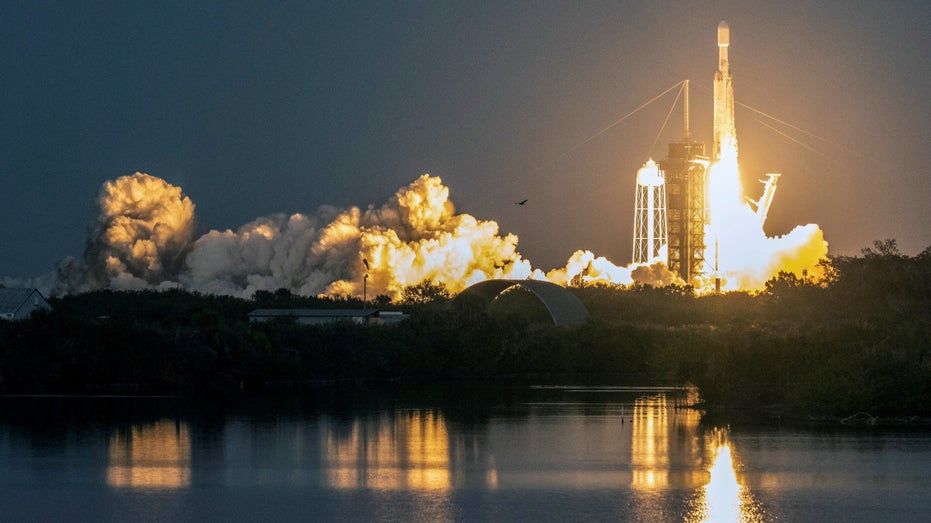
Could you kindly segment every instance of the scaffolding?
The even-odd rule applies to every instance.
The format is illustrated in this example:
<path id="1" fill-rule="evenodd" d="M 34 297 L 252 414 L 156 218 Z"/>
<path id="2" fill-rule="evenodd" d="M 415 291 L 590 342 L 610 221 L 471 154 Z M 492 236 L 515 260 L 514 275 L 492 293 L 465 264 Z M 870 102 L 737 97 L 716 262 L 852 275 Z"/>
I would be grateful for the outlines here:
<path id="1" fill-rule="evenodd" d="M 668 251 L 667 264 L 670 270 L 676 273 L 686 282 L 691 282 L 694 277 L 705 272 L 705 227 L 708 222 L 709 214 L 707 206 L 707 167 L 710 161 L 704 154 L 704 144 L 700 142 L 685 141 L 668 144 L 668 158 L 661 162 L 660 166 L 665 175 L 667 195 Z"/>

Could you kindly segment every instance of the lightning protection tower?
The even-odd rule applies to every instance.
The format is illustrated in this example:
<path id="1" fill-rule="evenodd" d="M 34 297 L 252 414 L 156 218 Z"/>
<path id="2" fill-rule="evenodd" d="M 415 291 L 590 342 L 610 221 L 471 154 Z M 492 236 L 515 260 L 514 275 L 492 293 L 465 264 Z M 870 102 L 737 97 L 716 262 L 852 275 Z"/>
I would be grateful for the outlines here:
<path id="1" fill-rule="evenodd" d="M 665 182 L 663 173 L 651 158 L 638 170 L 635 204 L 633 263 L 638 264 L 649 264 L 661 258 L 661 252 L 666 248 L 667 238 L 666 199 Z"/>

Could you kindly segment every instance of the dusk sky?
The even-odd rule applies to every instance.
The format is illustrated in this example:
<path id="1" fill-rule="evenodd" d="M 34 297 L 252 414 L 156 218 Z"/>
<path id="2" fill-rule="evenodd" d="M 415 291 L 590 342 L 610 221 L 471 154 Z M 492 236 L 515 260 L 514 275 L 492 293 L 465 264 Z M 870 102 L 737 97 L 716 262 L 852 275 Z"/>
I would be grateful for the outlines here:
<path id="1" fill-rule="evenodd" d="M 667 142 L 682 138 L 681 103 L 651 150 L 675 99 L 675 91 L 603 133 L 597 133 L 679 81 L 690 78 L 693 137 L 711 143 L 712 76 L 717 66 L 716 28 L 722 18 L 730 25 L 730 60 L 736 100 L 807 132 L 781 125 L 739 105 L 736 114 L 742 176 L 748 196 L 759 197 L 764 172 L 782 173 L 765 229 L 771 235 L 787 234 L 796 224 L 819 223 L 832 254 L 856 254 L 877 239 L 895 238 L 904 253 L 916 254 L 931 245 L 931 59 L 931 4 L 925 1 L 693 2 L 358 2 L 124 1 L 84 2 L 7 1 L 0 4 L 0 98 L 0 276 L 33 276 L 50 271 L 61 257 L 82 255 L 85 238 L 97 212 L 95 200 L 102 183 L 140 170 L 181 187 L 194 203 L 199 231 L 233 228 L 273 212 L 312 212 L 321 205 L 376 207 L 425 172 L 442 178 L 458 211 L 499 223 L 501 232 L 519 236 L 518 251 L 541 270 L 561 266 L 575 249 L 588 249 L 619 264 L 630 263 L 635 174 L 647 158 L 665 159 Z"/>

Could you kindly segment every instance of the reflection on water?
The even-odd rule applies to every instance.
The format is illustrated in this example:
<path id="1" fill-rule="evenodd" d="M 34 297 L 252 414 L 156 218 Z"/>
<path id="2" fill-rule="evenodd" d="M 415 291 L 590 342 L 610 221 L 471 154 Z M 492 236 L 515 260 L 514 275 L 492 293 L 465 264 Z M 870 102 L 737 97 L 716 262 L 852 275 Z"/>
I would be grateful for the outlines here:
<path id="1" fill-rule="evenodd" d="M 741 515 L 740 504 L 741 488 L 738 484 L 731 457 L 730 447 L 724 443 L 716 451 L 716 456 L 710 471 L 710 482 L 703 488 L 705 513 L 702 521 L 738 521 Z"/>
<path id="2" fill-rule="evenodd" d="M 701 487 L 707 480 L 707 474 L 701 466 L 703 455 L 702 441 L 699 434 L 700 414 L 693 409 L 677 409 L 669 400 L 666 394 L 645 395 L 634 401 L 631 423 L 630 458 L 632 506 L 632 516 L 641 521 L 659 518 L 668 513 L 668 496 L 664 494 L 672 490 L 687 492 Z"/>
<path id="3" fill-rule="evenodd" d="M 187 424 L 165 419 L 154 423 L 133 426 L 128 433 L 118 430 L 114 432 L 110 439 L 108 453 L 107 483 L 114 488 L 174 489 L 190 487 L 191 440 Z"/>
<path id="4" fill-rule="evenodd" d="M 731 447 L 725 431 L 720 430 L 708 435 L 712 442 L 713 461 L 709 471 L 709 479 L 693 502 L 693 509 L 686 520 L 691 523 L 704 522 L 737 522 L 758 523 L 764 521 L 756 502 L 748 488 L 738 481 L 737 468 L 732 458 Z"/>
<path id="5" fill-rule="evenodd" d="M 702 450 L 699 445 L 698 432 L 700 414 L 693 409 L 674 409 L 665 393 L 641 398 L 635 401 L 632 421 L 631 457 L 632 487 L 639 490 L 649 490 L 669 487 L 690 488 L 702 485 L 707 479 L 702 472 L 695 470 L 702 459 Z"/>
<path id="6" fill-rule="evenodd" d="M 318 397 L 242 406 L 220 413 L 180 408 L 166 400 L 10 398 L 0 399 L 0 521 L 202 520 L 323 521 L 423 520 L 537 520 L 706 521 L 830 521 L 842 510 L 846 521 L 924 521 L 931 508 L 926 486 L 931 482 L 931 435 L 923 431 L 832 431 L 778 427 L 713 427 L 692 410 L 677 408 L 682 391 L 657 388 L 548 386 L 525 388 L 510 387 L 478 398 L 455 390 L 454 400 L 402 397 L 331 405 Z"/>
<path id="7" fill-rule="evenodd" d="M 368 488 L 378 490 L 448 490 L 451 486 L 450 473 L 449 437 L 443 416 L 437 412 L 410 411 L 398 413 L 397 417 L 381 416 L 374 419 L 355 419 L 347 435 L 340 435 L 331 426 L 328 431 L 324 458 L 328 485 L 335 488 Z"/>
<path id="8" fill-rule="evenodd" d="M 662 492 L 669 489 L 694 489 L 692 508 L 687 518 L 688 522 L 746 522 L 751 523 L 763 521 L 757 506 L 748 488 L 739 483 L 726 429 L 718 429 L 705 433 L 699 428 L 700 414 L 693 409 L 679 409 L 670 404 L 665 394 L 644 397 L 636 400 L 632 419 L 631 462 L 632 482 L 637 510 L 642 514 L 659 514 L 663 512 L 664 498 Z"/>

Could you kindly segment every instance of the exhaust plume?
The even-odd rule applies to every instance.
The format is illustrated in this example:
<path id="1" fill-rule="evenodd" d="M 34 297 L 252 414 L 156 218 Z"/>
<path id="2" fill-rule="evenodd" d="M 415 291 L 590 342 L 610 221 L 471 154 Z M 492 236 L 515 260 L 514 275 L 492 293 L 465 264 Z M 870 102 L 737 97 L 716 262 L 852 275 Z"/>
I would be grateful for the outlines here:
<path id="1" fill-rule="evenodd" d="M 400 190 L 381 207 L 339 209 L 322 205 L 312 214 L 277 214 L 259 218 L 234 230 L 212 230 L 193 241 L 194 205 L 178 188 L 154 176 L 138 173 L 104 183 L 97 200 L 101 210 L 82 259 L 67 258 L 59 262 L 51 295 L 105 288 L 124 289 L 180 287 L 199 292 L 251 297 L 255 291 L 285 288 L 300 295 L 361 295 L 364 276 L 370 296 L 382 294 L 398 299 L 406 286 L 430 280 L 444 283 L 451 292 L 458 292 L 473 283 L 490 278 L 528 278 L 535 273 L 517 251 L 517 238 L 514 234 L 499 235 L 498 224 L 457 213 L 440 178 L 426 174 Z"/>
<path id="2" fill-rule="evenodd" d="M 628 285 L 635 283 L 656 286 L 693 284 L 701 291 L 713 288 L 713 279 L 684 282 L 662 262 L 622 267 L 585 249 L 574 252 L 564 267 L 542 273 L 517 251 L 518 237 L 512 234 L 501 235 L 496 222 L 457 213 L 441 178 L 425 174 L 403 188 L 379 207 L 341 209 L 325 205 L 310 214 L 275 214 L 256 219 L 235 229 L 212 230 L 194 239 L 194 203 L 178 188 L 157 177 L 138 173 L 104 183 L 97 197 L 100 213 L 89 235 L 83 257 L 60 260 L 54 273 L 32 281 L 50 296 L 101 289 L 183 288 L 204 293 L 251 297 L 256 291 L 286 289 L 298 295 L 362 296 L 364 284 L 368 296 L 386 295 L 397 300 L 406 287 L 428 280 L 443 283 L 452 294 L 484 279 L 546 279 L 561 285 L 608 284 Z M 780 270 L 812 269 L 827 251 L 822 232 L 815 224 L 799 227 L 784 237 L 766 238 L 758 221 L 741 216 L 752 211 L 736 197 L 717 216 L 727 216 L 726 224 L 745 224 L 729 228 L 727 235 L 716 229 L 722 254 L 721 273 L 728 289 L 758 289 Z M 727 259 L 723 253 L 735 252 L 761 253 L 766 256 Z"/>
<path id="3" fill-rule="evenodd" d="M 124 176 L 104 183 L 97 197 L 100 212 L 87 241 L 84 255 L 82 259 L 66 258 L 56 266 L 57 282 L 51 294 L 86 291 L 101 288 L 136 289 L 156 286 L 181 270 L 193 234 L 194 204 L 176 187 L 159 178 L 138 172 L 130 176 Z"/>
<path id="4" fill-rule="evenodd" d="M 799 226 L 784 236 L 767 237 L 763 229 L 764 222 L 751 207 L 744 197 L 739 175 L 736 146 L 725 147 L 721 160 L 710 166 L 709 181 L 710 221 L 706 227 L 706 248 L 705 257 L 708 270 L 707 277 L 700 278 L 696 285 L 700 290 L 709 291 L 714 288 L 714 277 L 720 278 L 722 290 L 760 291 L 765 287 L 765 283 L 781 271 L 791 272 L 801 277 L 804 270 L 813 277 L 819 277 L 822 271 L 818 263 L 826 257 L 828 248 L 821 229 L 815 224 Z"/>
<path id="5" fill-rule="evenodd" d="M 314 215 L 275 215 L 258 219 L 233 231 L 211 231 L 197 240 L 187 257 L 186 272 L 179 277 L 179 283 L 193 290 L 250 297 L 255 291 L 285 288 L 302 295 L 361 296 L 364 277 L 369 296 L 384 294 L 397 300 L 406 286 L 428 280 L 443 282 L 451 292 L 459 292 L 470 284 L 490 278 L 525 278 L 531 275 L 530 264 L 516 252 L 517 237 L 513 235 L 499 236 L 496 222 L 479 220 L 467 214 L 456 214 L 447 189 L 439 178 L 425 174 L 406 187 L 401 188 L 388 202 L 378 208 L 338 210 L 332 207 L 320 207 Z M 362 260 L 368 261 L 368 272 Z"/>

